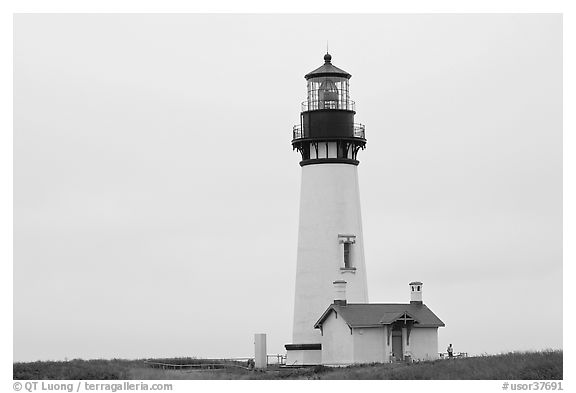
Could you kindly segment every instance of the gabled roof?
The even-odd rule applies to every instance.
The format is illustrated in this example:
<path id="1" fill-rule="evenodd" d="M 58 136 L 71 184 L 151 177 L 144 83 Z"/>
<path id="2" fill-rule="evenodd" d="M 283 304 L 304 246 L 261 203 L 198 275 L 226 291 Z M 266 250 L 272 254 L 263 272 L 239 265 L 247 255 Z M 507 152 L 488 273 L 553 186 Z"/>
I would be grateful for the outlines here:
<path id="1" fill-rule="evenodd" d="M 435 327 L 446 326 L 425 304 L 392 304 L 388 303 L 380 304 L 358 303 L 345 305 L 331 304 L 316 323 L 314 327 L 319 328 L 331 312 L 335 312 L 345 320 L 350 327 L 374 327 L 391 324 L 398 320 L 402 320 L 405 316 L 414 320 L 414 327 Z"/>
<path id="2" fill-rule="evenodd" d="M 411 314 L 406 311 L 402 312 L 394 311 L 392 312 L 385 312 L 384 314 L 379 321 L 380 324 L 390 324 L 396 321 L 405 317 L 406 317 L 415 321 L 418 320 L 411 315 Z"/>
<path id="3" fill-rule="evenodd" d="M 307 80 L 313 77 L 332 76 L 336 76 L 343 77 L 349 79 L 352 75 L 343 70 L 331 64 L 331 55 L 327 54 L 324 57 L 325 63 L 320 67 L 316 69 L 305 75 L 305 79 Z"/>

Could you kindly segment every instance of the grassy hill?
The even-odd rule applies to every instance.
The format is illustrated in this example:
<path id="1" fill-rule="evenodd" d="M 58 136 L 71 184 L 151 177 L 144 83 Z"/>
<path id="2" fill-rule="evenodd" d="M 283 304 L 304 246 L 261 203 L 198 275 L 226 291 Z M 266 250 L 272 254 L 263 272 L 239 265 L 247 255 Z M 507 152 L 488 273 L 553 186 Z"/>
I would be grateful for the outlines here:
<path id="1" fill-rule="evenodd" d="M 561 380 L 563 376 L 563 351 L 550 351 L 536 352 L 514 352 L 505 354 L 423 362 L 408 364 L 368 364 L 337 368 L 319 366 L 307 368 L 285 369 L 274 367 L 262 372 L 253 372 L 238 368 L 214 370 L 167 370 L 150 368 L 141 360 L 74 360 L 66 362 L 34 362 L 13 364 L 13 379 L 127 379 L 145 380 L 212 379 L 391 379 L 410 380 L 414 379 L 459 380 Z M 189 364 L 212 361 L 192 358 L 176 359 L 169 363 L 182 364 L 184 360 Z M 162 359 L 164 363 L 171 359 Z"/>

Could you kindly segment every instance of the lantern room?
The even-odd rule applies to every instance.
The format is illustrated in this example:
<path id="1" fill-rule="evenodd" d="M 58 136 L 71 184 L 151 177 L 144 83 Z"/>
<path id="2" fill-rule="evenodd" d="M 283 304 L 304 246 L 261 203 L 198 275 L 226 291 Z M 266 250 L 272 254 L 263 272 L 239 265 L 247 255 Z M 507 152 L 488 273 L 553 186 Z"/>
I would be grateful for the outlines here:
<path id="1" fill-rule="evenodd" d="M 324 57 L 324 64 L 313 71 L 305 75 L 307 83 L 307 99 L 302 103 L 300 121 L 299 125 L 294 126 L 292 144 L 302 155 L 301 165 L 338 162 L 358 165 L 357 155 L 358 149 L 364 149 L 366 143 L 363 125 L 354 123 L 355 109 L 355 103 L 350 99 L 349 86 L 350 74 L 332 64 L 332 56 L 327 53 Z"/>
<path id="2" fill-rule="evenodd" d="M 349 96 L 349 84 L 350 74 L 331 64 L 331 54 L 324 55 L 325 64 L 305 76 L 307 80 L 307 100 L 303 104 L 302 111 L 306 111 L 328 109 L 354 110 L 354 105 Z"/>

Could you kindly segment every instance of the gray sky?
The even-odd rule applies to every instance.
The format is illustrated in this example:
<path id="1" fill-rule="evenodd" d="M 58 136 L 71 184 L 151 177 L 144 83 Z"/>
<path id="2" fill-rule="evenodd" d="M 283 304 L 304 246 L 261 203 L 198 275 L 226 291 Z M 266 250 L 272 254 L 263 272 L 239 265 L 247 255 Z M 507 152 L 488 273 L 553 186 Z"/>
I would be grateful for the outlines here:
<path id="1" fill-rule="evenodd" d="M 356 121 L 366 124 L 367 149 L 358 156 L 370 302 L 409 302 L 408 281 L 424 281 L 424 302 L 447 324 L 439 333 L 440 350 L 452 343 L 457 351 L 477 353 L 562 347 L 562 21 L 560 15 L 183 15 L 69 15 L 19 15 L 15 16 L 14 97 L 14 360 L 106 357 L 250 356 L 254 333 L 268 333 L 268 353 L 280 353 L 291 338 L 300 179 L 299 155 L 290 148 L 292 125 L 299 122 L 300 103 L 307 93 L 303 75 L 321 65 L 327 38 L 335 65 L 353 74 L 350 89 L 357 106 Z"/>

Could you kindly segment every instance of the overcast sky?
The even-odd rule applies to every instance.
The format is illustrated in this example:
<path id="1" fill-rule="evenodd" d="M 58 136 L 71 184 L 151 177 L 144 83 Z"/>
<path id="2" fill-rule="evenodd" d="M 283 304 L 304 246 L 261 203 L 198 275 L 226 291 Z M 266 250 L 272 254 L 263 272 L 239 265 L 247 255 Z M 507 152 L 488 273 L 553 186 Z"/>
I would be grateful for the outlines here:
<path id="1" fill-rule="evenodd" d="M 291 148 L 292 126 L 299 123 L 300 102 L 306 98 L 304 74 L 322 65 L 328 39 L 333 64 L 351 73 L 350 94 L 356 102 L 356 121 L 366 125 L 367 149 L 359 154 L 359 174 L 370 302 L 409 302 L 408 282 L 424 281 L 423 301 L 447 324 L 439 333 L 440 351 L 452 342 L 456 350 L 473 354 L 562 347 L 562 20 L 560 15 L 439 15 L 110 15 L 26 15 L 15 16 L 14 85 L 14 360 L 115 357 L 126 358 L 186 356 L 213 357 L 251 356 L 254 333 L 268 333 L 268 353 L 281 353 L 291 340 L 300 182 L 299 155 Z"/>

